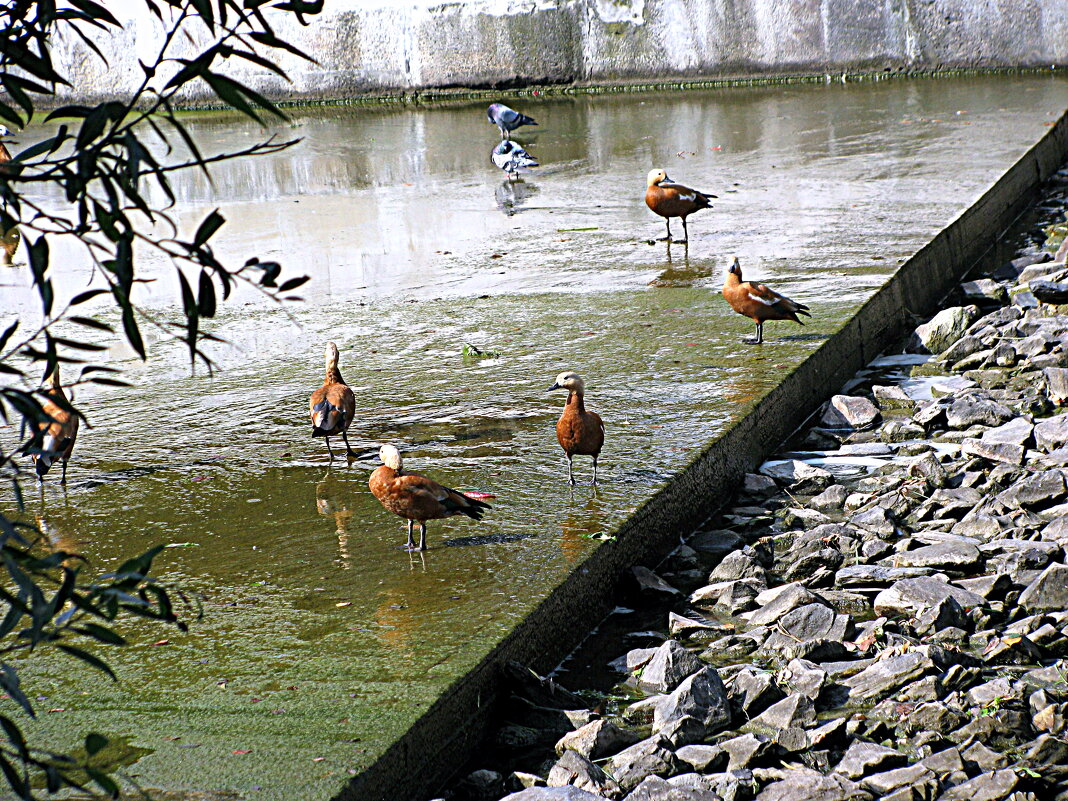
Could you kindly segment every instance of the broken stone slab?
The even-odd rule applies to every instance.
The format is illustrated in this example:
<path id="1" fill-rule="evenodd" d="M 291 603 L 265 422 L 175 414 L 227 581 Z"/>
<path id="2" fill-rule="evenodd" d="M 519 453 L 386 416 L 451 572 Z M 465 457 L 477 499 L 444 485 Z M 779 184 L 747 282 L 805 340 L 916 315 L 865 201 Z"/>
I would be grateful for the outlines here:
<path id="1" fill-rule="evenodd" d="M 1046 382 L 1047 394 L 1051 402 L 1059 406 L 1064 404 L 1068 399 L 1068 368 L 1054 367 L 1048 367 L 1042 370 Z"/>
<path id="2" fill-rule="evenodd" d="M 853 515 L 849 520 L 851 524 L 876 534 L 887 536 L 893 535 L 896 530 L 895 523 L 886 509 L 881 506 L 876 506 L 868 510 Z"/>
<path id="3" fill-rule="evenodd" d="M 720 743 L 720 747 L 729 755 L 727 771 L 750 768 L 758 760 L 765 756 L 774 747 L 770 737 L 762 734 L 746 733 L 739 736 L 733 737 Z"/>
<path id="4" fill-rule="evenodd" d="M 843 587 L 847 586 L 864 587 L 872 585 L 888 585 L 901 580 L 921 578 L 931 576 L 934 571 L 929 568 L 903 567 L 889 567 L 878 565 L 861 564 L 840 568 L 835 575 L 835 585 Z"/>
<path id="5" fill-rule="evenodd" d="M 1048 453 L 1054 450 L 1068 445 L 1068 413 L 1063 413 L 1054 417 L 1042 420 L 1036 423 L 1034 430 L 1034 434 L 1036 445 L 1039 449 Z"/>
<path id="6" fill-rule="evenodd" d="M 1063 474 L 1058 470 L 1044 470 L 1031 474 L 997 495 L 997 501 L 1005 508 L 1029 508 L 1039 506 L 1047 506 L 1064 498 L 1068 492 Z"/>
<path id="7" fill-rule="evenodd" d="M 547 787 L 530 787 L 518 792 L 507 795 L 500 801 L 602 801 L 605 797 L 570 785 L 565 786 Z"/>
<path id="8" fill-rule="evenodd" d="M 786 772 L 781 780 L 768 784 L 756 797 L 756 801 L 871 801 L 872 795 L 859 785 L 843 776 L 836 774 L 825 775 L 806 769 L 794 769 Z"/>
<path id="9" fill-rule="evenodd" d="M 849 428 L 863 430 L 874 426 L 880 415 L 879 409 L 868 399 L 861 397 L 845 395 L 834 395 L 828 403 L 820 422 L 822 426 L 829 428 Z"/>
<path id="10" fill-rule="evenodd" d="M 1068 565 L 1060 564 L 1051 564 L 1036 578 L 1027 586 L 1021 594 L 1018 602 L 1021 607 L 1030 612 L 1054 612 L 1068 609 Z"/>
<path id="11" fill-rule="evenodd" d="M 707 554 L 724 556 L 733 551 L 741 548 L 744 544 L 742 537 L 735 532 L 726 530 L 699 531 L 687 541 L 688 545 L 696 551 Z"/>
<path id="12" fill-rule="evenodd" d="M 688 742 L 696 742 L 729 726 L 731 719 L 730 705 L 725 687 L 716 669 L 709 666 L 688 677 L 671 693 L 654 707 L 653 732 L 658 732 L 672 725 L 682 722 L 692 726 L 694 739 Z M 677 745 L 690 744 L 677 741 Z"/>
<path id="13" fill-rule="evenodd" d="M 681 761 L 699 773 L 708 773 L 724 769 L 727 763 L 728 755 L 720 746 L 716 745 L 695 744 L 682 746 L 675 751 L 676 757 Z"/>
<path id="14" fill-rule="evenodd" d="M 955 397 L 945 409 L 947 427 L 952 429 L 961 430 L 977 424 L 992 427 L 998 426 L 1012 419 L 1015 415 L 1009 408 L 991 398 L 976 394 L 969 394 Z"/>
<path id="15" fill-rule="evenodd" d="M 925 654 L 917 651 L 914 651 L 879 660 L 859 673 L 844 680 L 843 684 L 849 688 L 849 700 L 851 704 L 864 704 L 881 700 L 894 692 L 900 687 L 923 676 L 926 671 L 934 667 L 932 660 Z"/>
<path id="16" fill-rule="evenodd" d="M 641 592 L 654 595 L 669 596 L 676 596 L 681 595 L 681 591 L 672 586 L 647 567 L 639 565 L 631 567 L 631 572 Z"/>
<path id="17" fill-rule="evenodd" d="M 679 763 L 668 742 L 659 736 L 655 735 L 626 748 L 613 756 L 606 764 L 606 772 L 613 777 L 623 791 L 627 792 L 638 786 L 645 777 L 652 775 L 666 777 L 678 771 Z"/>
<path id="18" fill-rule="evenodd" d="M 572 750 L 591 760 L 596 760 L 614 753 L 637 742 L 640 738 L 633 733 L 620 727 L 608 720 L 597 719 L 574 731 L 564 735 L 555 745 L 556 754 L 562 755 L 565 750 Z"/>
<path id="19" fill-rule="evenodd" d="M 678 787 L 672 784 L 668 780 L 655 775 L 651 775 L 644 778 L 638 786 L 626 796 L 626 801 L 722 801 L 722 797 L 711 789 Z"/>
<path id="20" fill-rule="evenodd" d="M 897 409 L 912 409 L 917 403 L 905 391 L 900 385 L 874 385 L 871 390 L 877 406 L 882 410 Z"/>
<path id="21" fill-rule="evenodd" d="M 966 438 L 960 443 L 963 455 L 979 457 L 988 461 L 1016 465 L 1022 465 L 1027 450 L 1023 446 L 1004 442 L 992 442 L 981 439 Z"/>
<path id="22" fill-rule="evenodd" d="M 896 554 L 893 558 L 893 567 L 925 567 L 940 570 L 966 574 L 978 568 L 982 560 L 979 549 L 973 545 L 962 542 L 944 542 L 914 549 Z"/>
<path id="23" fill-rule="evenodd" d="M 764 463 L 759 469 L 760 473 L 773 479 L 780 484 L 793 486 L 800 485 L 818 490 L 826 488 L 833 480 L 833 475 L 828 471 L 799 460 L 774 460 Z"/>
<path id="24" fill-rule="evenodd" d="M 941 311 L 929 321 L 917 327 L 906 348 L 907 352 L 940 354 L 961 337 L 978 315 L 978 309 L 974 305 L 964 307 L 952 307 Z"/>
<path id="25" fill-rule="evenodd" d="M 800 693 L 795 693 L 774 704 L 759 715 L 751 720 L 749 725 L 758 731 L 771 732 L 795 727 L 804 728 L 815 722 L 816 718 L 815 708 L 812 699 Z"/>
<path id="26" fill-rule="evenodd" d="M 851 744 L 833 770 L 834 773 L 841 774 L 852 780 L 858 780 L 866 775 L 904 766 L 908 761 L 906 755 L 897 750 L 870 742 L 858 740 Z"/>
<path id="27" fill-rule="evenodd" d="M 752 626 L 763 626 L 772 624 L 797 607 L 813 603 L 818 603 L 820 599 L 813 593 L 799 583 L 793 583 L 785 586 L 782 590 L 776 593 L 772 599 L 749 616 L 748 623 Z"/>
<path id="28" fill-rule="evenodd" d="M 585 790 L 600 797 L 616 797 L 622 792 L 617 782 L 601 768 L 575 751 L 566 750 L 550 770 L 547 777 L 548 788 L 571 786 L 580 790 Z M 553 797 L 547 796 L 530 795 L 525 797 L 532 799 Z M 530 788 L 522 793 L 530 793 L 544 788 Z"/>
<path id="29" fill-rule="evenodd" d="M 1003 304 L 1007 302 L 1008 295 L 1004 287 L 992 279 L 979 279 L 979 280 L 964 282 L 959 286 L 965 300 L 977 303 L 996 303 Z"/>
<path id="30" fill-rule="evenodd" d="M 1017 417 L 1004 424 L 984 431 L 980 439 L 987 443 L 1003 443 L 1024 446 L 1029 445 L 1033 438 L 1034 425 L 1024 417 Z"/>
<path id="31" fill-rule="evenodd" d="M 922 764 L 918 763 L 904 767 L 867 776 L 860 783 L 862 787 L 871 791 L 880 799 L 886 799 L 891 793 L 900 788 L 908 788 L 917 789 L 922 787 L 926 789 L 927 797 L 932 797 L 938 788 L 938 780 L 936 775 Z"/>
<path id="32" fill-rule="evenodd" d="M 638 686 L 647 691 L 664 694 L 672 690 L 687 677 L 704 667 L 704 663 L 676 640 L 667 640 L 659 647 L 654 655 L 645 666 L 638 680 Z"/>
<path id="33" fill-rule="evenodd" d="M 990 773 L 985 773 L 946 790 L 939 798 L 939 801 L 1000 801 L 1013 793 L 1020 784 L 1020 780 L 1015 771 L 1007 768 Z"/>
<path id="34" fill-rule="evenodd" d="M 876 614 L 889 617 L 897 615 L 914 616 L 929 608 L 938 604 L 943 598 L 952 597 L 964 610 L 986 606 L 986 600 L 981 596 L 932 576 L 899 580 L 876 596 L 873 604 Z"/>

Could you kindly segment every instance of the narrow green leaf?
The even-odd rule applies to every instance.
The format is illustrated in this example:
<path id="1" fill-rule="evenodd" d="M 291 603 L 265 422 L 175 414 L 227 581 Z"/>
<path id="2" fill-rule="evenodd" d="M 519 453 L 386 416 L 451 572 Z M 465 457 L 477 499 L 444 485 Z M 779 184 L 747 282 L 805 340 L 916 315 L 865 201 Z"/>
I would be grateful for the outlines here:
<path id="1" fill-rule="evenodd" d="M 202 247 L 219 229 L 225 223 L 225 219 L 216 208 L 203 220 L 198 228 L 193 241 L 194 247 Z"/>
<path id="2" fill-rule="evenodd" d="M 63 652 L 68 654 L 103 672 L 117 682 L 117 678 L 108 664 L 91 653 L 79 648 L 61 643 L 57 643 L 56 647 Z"/>

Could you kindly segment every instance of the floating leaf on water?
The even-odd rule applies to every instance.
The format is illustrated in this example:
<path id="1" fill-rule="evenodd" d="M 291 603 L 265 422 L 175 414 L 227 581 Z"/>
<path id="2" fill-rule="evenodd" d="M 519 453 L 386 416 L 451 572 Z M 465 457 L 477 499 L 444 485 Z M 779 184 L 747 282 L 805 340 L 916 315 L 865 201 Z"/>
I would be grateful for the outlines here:
<path id="1" fill-rule="evenodd" d="M 239 749 L 232 752 L 235 755 L 243 755 L 247 754 L 252 753 L 252 749 Z"/>
<path id="2" fill-rule="evenodd" d="M 196 547 L 197 543 L 191 542 L 181 542 L 179 543 L 170 543 L 165 545 L 164 547 L 167 548 L 192 547 Z"/>
<path id="3" fill-rule="evenodd" d="M 159 646 L 168 645 L 170 641 L 168 640 L 170 639 L 162 639 L 152 643 L 152 646 Z"/>
<path id="4" fill-rule="evenodd" d="M 579 232 L 594 231 L 599 230 L 599 226 L 590 226 L 588 227 L 558 228 L 556 232 Z"/>
<path id="5" fill-rule="evenodd" d="M 342 608 L 347 607 L 352 605 L 352 601 L 342 601 L 344 602 L 339 602 L 334 605 L 338 608 Z"/>
<path id="6" fill-rule="evenodd" d="M 464 343 L 461 356 L 465 359 L 496 359 L 501 357 L 501 353 L 497 351 L 484 350 L 468 343 Z"/>

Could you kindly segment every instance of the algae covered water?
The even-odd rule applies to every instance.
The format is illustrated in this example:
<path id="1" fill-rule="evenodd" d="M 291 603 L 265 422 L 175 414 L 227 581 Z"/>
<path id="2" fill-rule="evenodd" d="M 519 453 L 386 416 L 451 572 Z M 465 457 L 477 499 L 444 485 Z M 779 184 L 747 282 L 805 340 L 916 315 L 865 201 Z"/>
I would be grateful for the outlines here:
<path id="1" fill-rule="evenodd" d="M 514 102 L 540 122 L 516 136 L 544 165 L 520 183 L 508 182 L 488 159 L 499 136 L 480 105 L 419 109 L 327 109 L 298 113 L 281 134 L 303 137 L 301 144 L 276 156 L 220 166 L 211 184 L 191 172 L 178 185 L 180 218 L 191 228 L 215 206 L 227 219 L 217 250 L 232 263 L 257 255 L 312 277 L 301 304 L 280 308 L 243 291 L 220 311 L 215 331 L 231 344 L 214 348 L 220 370 L 192 376 L 181 348 L 158 341 L 144 366 L 117 343 L 110 354 L 136 387 L 79 394 L 93 427 L 80 435 L 66 493 L 53 482 L 30 494 L 29 509 L 56 542 L 100 565 L 163 542 L 159 572 L 203 600 L 204 616 L 187 634 L 137 628 L 132 645 L 113 657 L 120 684 L 68 662 L 34 658 L 22 678 L 40 702 L 39 735 L 66 747 L 87 730 L 130 737 L 119 758 L 143 786 L 259 799 L 328 798 L 377 757 L 454 679 L 472 666 L 638 505 L 837 327 L 905 259 L 960 212 L 1033 144 L 1066 106 L 1068 84 L 1046 75 Z M 494 508 L 479 525 L 463 518 L 431 523 L 427 554 L 404 553 L 404 522 L 384 511 L 366 489 L 374 451 L 385 441 L 401 446 L 408 467 L 452 485 L 493 493 Z M 588 487 L 589 459 L 577 458 L 573 490 L 552 429 L 565 398 L 544 391 L 565 368 L 579 371 L 608 430 L 597 491 Z M 329 464 L 322 441 L 311 440 L 306 398 L 321 383 L 325 342 L 335 341 L 358 407 L 349 441 L 367 459 Z M 745 273 L 812 307 L 807 327 L 769 323 L 762 348 L 741 343 L 752 327 L 718 296 L 724 270 L 736 254 Z M 721 196 L 714 209 L 691 216 L 689 249 L 647 243 L 664 230 L 642 201 L 645 174 L 658 165 L 679 181 Z M 207 150 L 242 146 L 263 133 L 231 117 L 204 116 L 191 124 Z M 33 319 L 26 266 L 1 275 L 0 313 Z M 178 296 L 167 265 L 150 263 L 142 303 L 164 319 Z M 81 292 L 94 278 L 72 254 L 53 256 L 62 293 Z"/>

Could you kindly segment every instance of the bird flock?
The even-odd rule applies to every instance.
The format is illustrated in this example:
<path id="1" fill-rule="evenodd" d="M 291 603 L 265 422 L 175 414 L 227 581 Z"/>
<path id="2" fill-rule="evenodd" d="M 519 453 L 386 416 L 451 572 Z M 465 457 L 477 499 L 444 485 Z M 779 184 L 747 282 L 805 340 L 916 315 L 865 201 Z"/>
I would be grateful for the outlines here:
<path id="1" fill-rule="evenodd" d="M 463 515 L 479 521 L 490 507 L 477 493 L 456 491 L 422 475 L 406 471 L 400 451 L 392 443 L 381 446 L 379 456 L 382 463 L 370 476 L 368 487 L 385 509 L 407 520 L 407 550 L 426 551 L 426 521 Z M 547 391 L 568 390 L 567 400 L 556 426 L 557 438 L 568 462 L 568 482 L 574 486 L 573 457 L 592 456 L 592 486 L 597 484 L 598 459 L 605 441 L 605 425 L 599 415 L 585 408 L 585 382 L 576 372 L 566 371 L 558 375 Z M 332 341 L 326 346 L 324 383 L 310 395 L 309 408 L 313 438 L 324 438 L 331 462 L 335 455 L 329 439 L 341 437 L 349 460 L 358 457 L 349 444 L 347 432 L 355 416 L 355 397 L 339 370 L 339 349 Z M 756 323 L 756 337 L 745 341 L 762 344 L 764 321 L 787 320 L 802 324 L 797 315 L 809 316 L 808 306 L 792 300 L 759 283 L 743 282 L 739 260 L 735 258 L 726 275 L 722 293 L 730 308 Z M 52 421 L 38 424 L 43 441 L 39 453 L 33 453 L 38 479 L 42 479 L 57 459 L 62 462 L 64 484 L 66 480 L 66 469 L 78 431 L 78 417 L 72 413 L 60 382 L 58 365 L 47 381 L 42 407 Z M 688 243 L 687 216 L 710 206 L 716 196 L 673 182 L 662 168 L 648 172 L 645 199 L 649 209 L 666 220 L 667 235 L 658 241 Z M 539 164 L 522 146 L 508 137 L 519 127 L 537 125 L 535 119 L 497 102 L 488 107 L 487 118 L 500 130 L 501 140 L 490 154 L 494 164 L 518 181 L 519 172 Z M 672 217 L 681 219 L 684 239 L 673 240 L 670 225 Z M 0 163 L 11 158 L 0 142 Z M 420 524 L 419 543 L 414 542 L 414 524 Z"/>

